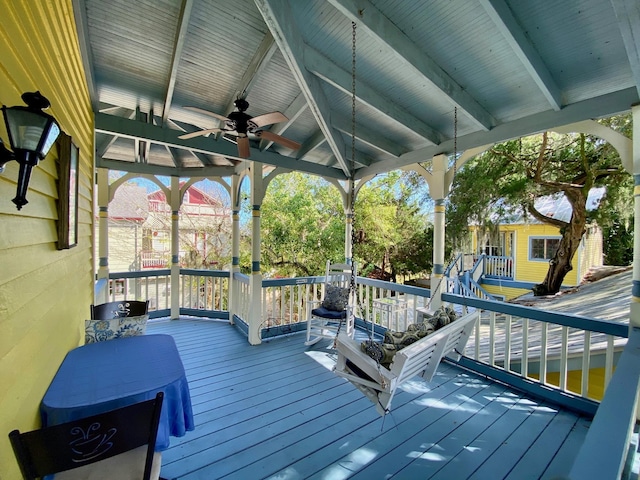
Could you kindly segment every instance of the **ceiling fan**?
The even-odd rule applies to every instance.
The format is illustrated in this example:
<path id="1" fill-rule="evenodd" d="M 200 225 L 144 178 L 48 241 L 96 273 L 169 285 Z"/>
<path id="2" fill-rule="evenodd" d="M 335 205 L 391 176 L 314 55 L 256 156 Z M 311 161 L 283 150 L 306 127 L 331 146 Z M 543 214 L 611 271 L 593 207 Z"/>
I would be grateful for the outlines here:
<path id="1" fill-rule="evenodd" d="M 180 139 L 187 139 L 208 134 L 222 132 L 237 136 L 238 155 L 242 158 L 248 158 L 250 155 L 249 140 L 248 134 L 252 134 L 259 138 L 263 138 L 294 150 L 299 149 L 301 145 L 297 142 L 274 133 L 267 130 L 259 130 L 263 127 L 273 124 L 283 122 L 289 120 L 286 116 L 280 112 L 273 112 L 258 116 L 252 117 L 245 112 L 249 108 L 249 104 L 244 98 L 240 98 L 234 101 L 237 110 L 230 113 L 228 117 L 196 107 L 192 107 L 188 106 L 183 108 L 196 112 L 211 116 L 224 122 L 224 128 L 219 128 L 205 129 L 195 132 L 189 133 L 179 136 Z"/>

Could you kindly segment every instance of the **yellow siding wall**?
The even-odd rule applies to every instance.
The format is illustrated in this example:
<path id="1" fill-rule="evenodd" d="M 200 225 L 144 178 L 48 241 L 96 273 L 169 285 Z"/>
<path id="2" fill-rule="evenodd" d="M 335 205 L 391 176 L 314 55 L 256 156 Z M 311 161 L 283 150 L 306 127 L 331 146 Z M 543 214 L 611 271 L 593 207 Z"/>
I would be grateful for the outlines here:
<path id="1" fill-rule="evenodd" d="M 584 237 L 583 243 L 583 247 L 580 252 L 580 257 L 579 261 L 580 267 L 580 276 L 579 280 L 582 281 L 582 279 L 588 272 L 590 268 L 595 267 L 603 266 L 603 241 L 602 230 L 597 227 L 589 227 Z"/>
<path id="2" fill-rule="evenodd" d="M 88 315 L 93 294 L 92 237 L 93 118 L 76 36 L 71 0 L 0 0 L 0 103 L 8 106 L 23 105 L 20 95 L 24 92 L 38 90 L 50 100 L 52 107 L 48 110 L 80 149 L 79 217 L 79 246 L 66 250 L 57 250 L 57 147 L 33 171 L 27 198 L 29 203 L 18 212 L 11 200 L 15 195 L 18 165 L 10 161 L 4 174 L 0 175 L 0 311 L 0 471 L 1 480 L 21 479 L 7 436 L 11 429 L 29 430 L 39 426 L 39 402 L 66 353 L 83 342 L 82 333 L 84 320 Z M 9 143 L 3 120 L 0 124 L 0 138 Z"/>
<path id="3" fill-rule="evenodd" d="M 482 287 L 486 292 L 495 295 L 504 296 L 505 300 L 509 300 L 531 292 L 531 289 L 511 288 L 497 285 L 493 285 L 483 284 Z"/>
<path id="4" fill-rule="evenodd" d="M 516 234 L 515 271 L 514 278 L 519 281 L 539 282 L 543 281 L 549 266 L 547 261 L 529 261 L 529 238 L 533 236 L 548 237 L 559 236 L 558 228 L 552 226 L 543 224 L 526 224 L 515 226 Z M 580 283 L 576 280 L 578 269 L 578 254 L 575 254 L 572 262 L 573 268 L 566 276 L 563 284 L 569 286 L 574 286 Z"/>

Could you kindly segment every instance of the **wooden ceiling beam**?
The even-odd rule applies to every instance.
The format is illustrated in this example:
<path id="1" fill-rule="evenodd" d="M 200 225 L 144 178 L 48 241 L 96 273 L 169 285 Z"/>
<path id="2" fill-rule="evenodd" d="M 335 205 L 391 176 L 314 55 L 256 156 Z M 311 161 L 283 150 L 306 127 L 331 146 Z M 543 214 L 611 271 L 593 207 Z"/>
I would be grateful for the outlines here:
<path id="1" fill-rule="evenodd" d="M 319 79 L 310 73 L 305 66 L 303 45 L 304 40 L 298 29 L 296 20 L 293 16 L 291 7 L 286 0 L 254 0 L 256 5 L 279 47 L 307 101 L 310 109 L 325 136 L 327 142 L 341 169 L 346 176 L 351 176 L 350 169 L 346 159 L 346 148 L 341 135 L 331 125 L 331 111 L 329 103 L 319 83 Z"/>
<path id="2" fill-rule="evenodd" d="M 370 3 L 366 2 L 366 8 L 361 8 L 362 2 L 354 0 L 326 0 L 350 20 L 366 31 L 368 35 L 387 45 L 395 56 L 411 67 L 419 74 L 450 98 L 452 102 L 462 110 L 483 130 L 488 131 L 496 125 L 497 121 L 464 89 L 432 59 L 427 55 L 392 22 Z"/>
<path id="3" fill-rule="evenodd" d="M 552 108 L 557 111 L 561 108 L 563 103 L 560 89 L 540 56 L 520 27 L 509 7 L 504 0 L 480 0 L 480 3 L 521 62 L 526 70 L 544 95 Z"/>

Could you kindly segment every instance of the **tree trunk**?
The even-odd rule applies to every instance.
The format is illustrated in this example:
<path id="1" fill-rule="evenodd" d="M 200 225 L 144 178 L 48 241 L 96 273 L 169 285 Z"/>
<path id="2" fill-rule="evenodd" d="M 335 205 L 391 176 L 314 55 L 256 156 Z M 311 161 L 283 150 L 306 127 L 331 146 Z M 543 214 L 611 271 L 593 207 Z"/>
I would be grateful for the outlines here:
<path id="1" fill-rule="evenodd" d="M 549 268 L 543 282 L 533 287 L 534 296 L 551 295 L 558 293 L 562 285 L 564 279 L 567 273 L 572 270 L 572 259 L 579 246 L 581 240 L 585 230 L 586 220 L 586 212 L 583 210 L 575 209 L 571 220 L 562 231 L 562 237 L 557 250 L 549 263 Z"/>

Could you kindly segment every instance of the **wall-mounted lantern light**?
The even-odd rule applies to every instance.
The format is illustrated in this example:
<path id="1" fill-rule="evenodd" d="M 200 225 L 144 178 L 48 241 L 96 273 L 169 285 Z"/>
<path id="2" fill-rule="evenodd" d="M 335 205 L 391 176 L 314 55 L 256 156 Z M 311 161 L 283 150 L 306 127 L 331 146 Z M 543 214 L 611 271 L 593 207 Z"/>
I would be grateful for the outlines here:
<path id="1" fill-rule="evenodd" d="M 9 139 L 11 150 L 7 149 L 0 138 L 0 173 L 4 172 L 5 164 L 12 160 L 16 160 L 20 165 L 16 197 L 12 200 L 19 210 L 28 203 L 26 196 L 32 168 L 36 166 L 47 154 L 60 133 L 60 129 L 55 119 L 42 111 L 50 107 L 49 100 L 38 92 L 25 92 L 21 97 L 27 106 L 2 107 L 3 114 Z"/>

